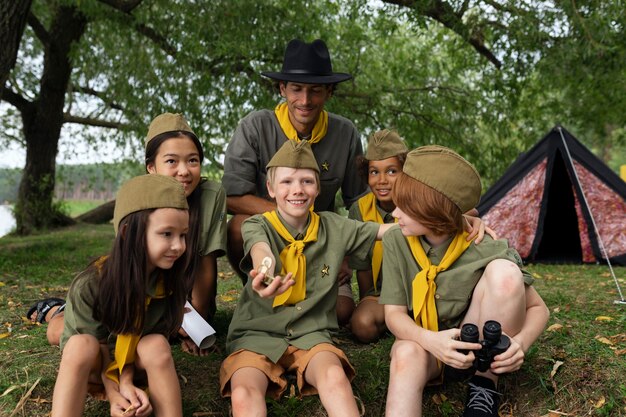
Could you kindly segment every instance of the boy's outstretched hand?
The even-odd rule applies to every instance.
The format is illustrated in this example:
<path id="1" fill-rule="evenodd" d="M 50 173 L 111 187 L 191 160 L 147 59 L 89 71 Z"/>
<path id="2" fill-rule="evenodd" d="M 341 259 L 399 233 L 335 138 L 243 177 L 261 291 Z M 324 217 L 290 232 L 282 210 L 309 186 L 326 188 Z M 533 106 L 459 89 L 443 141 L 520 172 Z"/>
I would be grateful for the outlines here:
<path id="1" fill-rule="evenodd" d="M 292 278 L 292 272 L 289 273 L 283 277 L 276 275 L 272 282 L 268 285 L 265 285 L 263 281 L 265 280 L 266 274 L 270 275 L 273 271 L 269 270 L 266 273 L 260 272 L 255 269 L 250 271 L 250 276 L 252 279 L 252 288 L 260 297 L 265 298 L 274 297 L 283 293 L 290 287 L 296 283 Z"/>

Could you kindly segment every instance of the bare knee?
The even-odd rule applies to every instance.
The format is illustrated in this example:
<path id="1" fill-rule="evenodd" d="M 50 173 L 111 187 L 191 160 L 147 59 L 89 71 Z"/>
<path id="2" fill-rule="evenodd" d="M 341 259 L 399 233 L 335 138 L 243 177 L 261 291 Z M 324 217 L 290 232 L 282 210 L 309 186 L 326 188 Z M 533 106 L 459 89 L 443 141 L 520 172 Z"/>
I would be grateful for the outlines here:
<path id="1" fill-rule="evenodd" d="M 98 341 L 94 336 L 83 334 L 76 334 L 69 338 L 63 349 L 61 364 L 66 368 L 71 368 L 77 371 L 89 371 L 100 354 L 100 345 Z"/>
<path id="2" fill-rule="evenodd" d="M 145 370 L 156 369 L 161 369 L 174 366 L 170 345 L 164 336 L 157 334 L 151 334 L 143 337 L 137 346 L 137 356 L 142 366 Z"/>
<path id="3" fill-rule="evenodd" d="M 339 363 L 328 365 L 324 370 L 323 376 L 322 387 L 315 387 L 319 390 L 322 389 L 328 391 L 334 392 L 351 385 L 350 384 L 348 378 L 341 364 Z"/>
<path id="4" fill-rule="evenodd" d="M 426 362 L 425 360 L 428 353 L 417 343 L 410 341 L 400 341 L 396 341 L 393 346 L 391 352 L 391 362 L 390 367 L 398 371 L 407 370 L 415 366 L 419 362 L 424 358 L 424 366 Z"/>
<path id="5" fill-rule="evenodd" d="M 488 292 L 499 299 L 506 299 L 515 296 L 524 295 L 524 284 L 522 272 L 517 265 L 510 261 L 502 259 L 498 259 L 490 262 L 487 266 L 483 278 L 486 279 L 485 288 Z"/>
<path id="6" fill-rule="evenodd" d="M 379 336 L 378 326 L 376 324 L 374 315 L 367 311 L 357 308 L 352 317 L 350 323 L 352 332 L 358 340 L 364 343 L 368 343 L 376 341 Z"/>
<path id="7" fill-rule="evenodd" d="M 233 415 L 245 415 L 251 406 L 255 405 L 258 399 L 264 400 L 265 392 L 261 392 L 259 388 L 251 385 L 240 385 L 232 387 L 231 396 L 231 402 L 233 411 Z"/>

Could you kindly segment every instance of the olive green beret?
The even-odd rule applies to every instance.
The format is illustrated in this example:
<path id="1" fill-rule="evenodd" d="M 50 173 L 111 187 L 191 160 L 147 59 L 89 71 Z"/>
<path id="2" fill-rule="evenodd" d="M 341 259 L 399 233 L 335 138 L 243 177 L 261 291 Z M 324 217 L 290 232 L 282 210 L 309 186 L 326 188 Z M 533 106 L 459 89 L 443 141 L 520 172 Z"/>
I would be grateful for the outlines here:
<path id="1" fill-rule="evenodd" d="M 409 151 L 404 141 L 396 131 L 385 129 L 374 133 L 369 137 L 367 151 L 365 157 L 368 161 L 376 161 L 398 156 Z"/>
<path id="2" fill-rule="evenodd" d="M 113 220 L 115 233 L 117 235 L 119 224 L 124 217 L 132 213 L 146 209 L 165 208 L 188 209 L 188 205 L 183 186 L 173 177 L 156 174 L 148 174 L 136 177 L 125 182 L 120 188 L 117 193 Z"/>
<path id="3" fill-rule="evenodd" d="M 191 133 L 195 135 L 182 114 L 163 113 L 153 119 L 149 126 L 148 133 L 144 141 L 146 147 L 150 140 L 162 133 L 178 131 L 182 131 Z"/>
<path id="4" fill-rule="evenodd" d="M 471 164 L 457 153 L 446 147 L 433 145 L 416 148 L 408 153 L 403 169 L 404 173 L 441 193 L 452 201 L 464 213 L 471 209 L 476 207 L 480 199 L 481 191 L 481 182 L 479 174 Z"/>
<path id="5" fill-rule="evenodd" d="M 319 167 L 311 148 L 310 144 L 306 141 L 301 141 L 297 143 L 288 139 L 274 155 L 268 163 L 266 168 L 275 167 L 287 167 L 301 169 L 312 169 L 319 173 L 320 172 Z"/>

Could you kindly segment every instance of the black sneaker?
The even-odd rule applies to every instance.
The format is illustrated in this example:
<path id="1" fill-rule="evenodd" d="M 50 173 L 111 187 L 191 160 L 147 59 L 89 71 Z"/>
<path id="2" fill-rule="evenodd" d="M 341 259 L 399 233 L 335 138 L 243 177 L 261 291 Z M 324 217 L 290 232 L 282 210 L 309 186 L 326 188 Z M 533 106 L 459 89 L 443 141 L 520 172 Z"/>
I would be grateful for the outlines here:
<path id="1" fill-rule="evenodd" d="M 495 383 L 491 380 L 487 378 L 475 375 L 469 380 L 468 394 L 463 416 L 464 417 L 498 417 L 499 399 L 500 394 L 495 389 Z"/>

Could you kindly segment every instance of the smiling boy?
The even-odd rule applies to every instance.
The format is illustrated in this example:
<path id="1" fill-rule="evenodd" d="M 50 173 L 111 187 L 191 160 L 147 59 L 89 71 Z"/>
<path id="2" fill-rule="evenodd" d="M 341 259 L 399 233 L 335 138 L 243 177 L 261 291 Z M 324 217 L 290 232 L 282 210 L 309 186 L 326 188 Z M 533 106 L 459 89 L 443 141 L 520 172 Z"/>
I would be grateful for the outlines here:
<path id="1" fill-rule="evenodd" d="M 336 273 L 346 255 L 365 260 L 375 240 L 380 238 L 389 225 L 368 224 L 345 218 L 330 212 L 314 213 L 311 208 L 319 192 L 319 168 L 308 142 L 296 143 L 288 140 L 268 163 L 267 191 L 276 201 L 276 210 L 249 218 L 243 225 L 245 256 L 240 266 L 251 276 L 244 288 L 230 326 L 227 339 L 227 348 L 229 355 L 221 366 L 220 381 L 222 394 L 231 397 L 233 416 L 266 415 L 265 395 L 278 400 L 288 385 L 283 373 L 295 373 L 300 396 L 318 394 L 329 416 L 359 416 L 350 383 L 354 375 L 354 370 L 343 352 L 332 344 L 330 332 L 338 328 L 335 307 L 337 295 Z M 271 266 L 266 273 L 256 272 L 265 257 L 271 258 Z M 268 287 L 262 283 L 266 276 L 272 277 L 277 273 L 277 277 Z"/>

